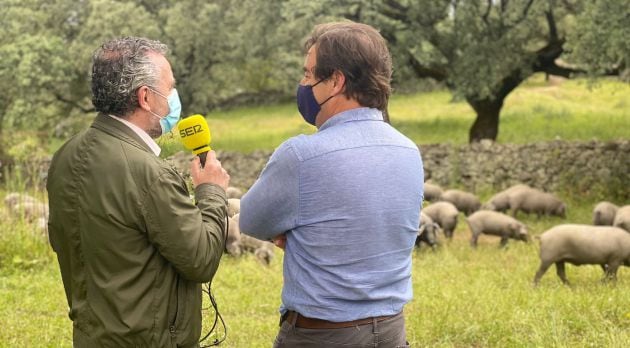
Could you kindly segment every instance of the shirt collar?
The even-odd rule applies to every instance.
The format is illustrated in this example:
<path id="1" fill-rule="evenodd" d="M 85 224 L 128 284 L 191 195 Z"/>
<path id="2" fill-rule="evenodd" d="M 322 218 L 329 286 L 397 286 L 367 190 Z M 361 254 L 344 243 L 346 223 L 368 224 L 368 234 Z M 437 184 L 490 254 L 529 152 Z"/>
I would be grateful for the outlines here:
<path id="1" fill-rule="evenodd" d="M 132 123 L 124 119 L 110 114 L 109 116 L 121 122 L 126 125 L 138 135 L 149 147 L 156 156 L 159 156 L 161 152 L 161 148 L 159 146 L 144 130 Z"/>
<path id="2" fill-rule="evenodd" d="M 383 117 L 381 111 L 377 109 L 365 107 L 361 107 L 344 111 L 340 113 L 335 115 L 329 119 L 321 125 L 318 131 L 321 131 L 339 124 L 347 122 L 358 121 L 383 121 Z"/>

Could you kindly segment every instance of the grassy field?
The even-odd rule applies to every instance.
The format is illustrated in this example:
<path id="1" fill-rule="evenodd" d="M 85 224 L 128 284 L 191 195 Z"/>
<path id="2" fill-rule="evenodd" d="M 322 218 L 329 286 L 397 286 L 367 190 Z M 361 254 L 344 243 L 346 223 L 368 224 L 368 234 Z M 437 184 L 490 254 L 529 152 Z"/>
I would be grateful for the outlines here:
<path id="1" fill-rule="evenodd" d="M 510 241 L 506 249 L 498 249 L 498 238 L 482 236 L 476 251 L 468 246 L 470 234 L 461 216 L 453 242 L 444 242 L 436 252 L 424 249 L 415 251 L 413 257 L 413 278 L 414 298 L 405 308 L 409 341 L 417 347 L 626 347 L 630 339 L 630 272 L 629 268 L 620 268 L 617 284 L 601 283 L 602 273 L 598 266 L 567 266 L 567 275 L 573 287 L 562 286 L 552 267 L 535 289 L 531 283 L 538 264 L 538 242 L 528 243 Z M 3 219 L 0 225 L 2 232 L 0 266 L 0 313 L 3 328 L 0 332 L 0 347 L 71 347 L 71 324 L 67 316 L 65 299 L 56 261 L 43 236 L 34 235 L 27 224 Z M 279 305 L 282 280 L 282 252 L 278 250 L 270 267 L 263 266 L 251 254 L 241 258 L 224 257 L 212 288 L 228 327 L 228 337 L 224 347 L 270 347 L 277 331 L 277 309 Z M 593 202 L 581 202 L 579 206 L 571 203 L 567 221 L 589 223 Z M 522 218 L 534 235 L 564 221 L 558 218 L 544 218 L 539 221 L 533 218 Z M 204 331 L 209 327 L 211 315 L 207 315 Z"/>
<path id="2" fill-rule="evenodd" d="M 438 251 L 416 250 L 413 255 L 413 277 L 414 299 L 405 308 L 409 342 L 416 347 L 627 347 L 630 340 L 630 268 L 620 268 L 617 284 L 601 283 L 602 273 L 598 266 L 567 266 L 567 275 L 573 287 L 562 286 L 552 267 L 536 289 L 530 284 L 538 266 L 538 244 L 510 241 L 507 249 L 498 249 L 498 238 L 481 236 L 477 250 L 469 248 L 470 233 L 461 216 L 454 240 L 442 243 Z M 0 347 L 70 347 L 72 334 L 64 293 L 55 257 L 43 235 L 37 233 L 30 223 L 7 216 L 0 205 Z M 572 140 L 606 139 L 630 139 L 630 85 L 607 81 L 591 91 L 584 81 L 567 81 L 561 84 L 548 84 L 538 75 L 516 91 L 507 99 L 501 120 L 499 142 L 522 143 L 551 140 L 557 137 Z M 220 309 L 228 327 L 228 338 L 223 347 L 270 347 L 276 334 L 282 282 L 282 252 L 276 249 L 276 256 L 270 266 L 262 266 L 251 254 L 239 259 L 225 256 L 212 286 Z M 209 114 L 208 119 L 213 132 L 213 148 L 246 151 L 274 148 L 291 135 L 315 131 L 302 121 L 293 104 L 240 109 Z M 392 123 L 419 144 L 443 142 L 462 144 L 467 142 L 467 132 L 474 116 L 467 104 L 453 101 L 446 91 L 394 97 L 391 103 Z M 559 194 L 569 205 L 567 220 L 552 218 L 522 218 L 534 236 L 562 222 L 589 223 L 592 208 L 601 197 L 569 197 Z M 5 181 L 0 187 L 0 197 L 25 185 L 23 180 L 5 176 Z M 162 143 L 170 153 L 179 147 L 173 138 Z M 28 192 L 44 200 L 44 192 Z M 481 198 L 487 199 L 492 192 L 483 192 Z M 51 144 L 52 151 L 59 145 L 58 141 Z M 207 319 L 203 332 L 211 324 Z"/>

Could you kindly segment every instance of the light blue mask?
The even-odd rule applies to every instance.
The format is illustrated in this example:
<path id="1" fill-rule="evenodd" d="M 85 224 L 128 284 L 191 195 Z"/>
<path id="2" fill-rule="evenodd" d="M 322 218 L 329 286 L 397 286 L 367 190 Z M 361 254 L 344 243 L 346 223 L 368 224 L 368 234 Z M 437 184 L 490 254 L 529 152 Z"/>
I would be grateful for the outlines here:
<path id="1" fill-rule="evenodd" d="M 160 119 L 160 124 L 162 128 L 162 135 L 170 132 L 180 119 L 181 111 L 181 102 L 176 89 L 172 90 L 168 97 L 167 97 L 160 93 L 155 90 L 151 89 L 155 93 L 167 99 L 168 104 L 169 108 L 169 113 L 163 117 L 160 116 L 150 111 L 152 114 Z"/>

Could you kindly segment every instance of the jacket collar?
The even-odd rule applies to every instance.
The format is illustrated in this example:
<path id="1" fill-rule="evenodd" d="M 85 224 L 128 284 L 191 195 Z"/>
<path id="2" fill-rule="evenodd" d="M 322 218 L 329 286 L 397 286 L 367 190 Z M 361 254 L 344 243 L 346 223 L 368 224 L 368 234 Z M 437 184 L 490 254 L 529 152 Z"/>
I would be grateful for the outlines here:
<path id="1" fill-rule="evenodd" d="M 147 144 L 130 128 L 121 122 L 103 114 L 99 113 L 91 126 L 91 127 L 102 131 L 110 135 L 137 147 L 153 154 L 153 152 Z"/>

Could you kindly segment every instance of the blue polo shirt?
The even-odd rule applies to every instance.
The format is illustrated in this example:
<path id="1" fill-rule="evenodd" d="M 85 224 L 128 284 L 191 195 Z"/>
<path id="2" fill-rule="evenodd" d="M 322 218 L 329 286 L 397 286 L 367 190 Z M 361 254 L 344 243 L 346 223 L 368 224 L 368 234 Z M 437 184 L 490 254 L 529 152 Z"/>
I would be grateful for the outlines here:
<path id="1" fill-rule="evenodd" d="M 340 113 L 327 120 L 315 134 L 296 136 L 286 141 L 277 148 L 255 183 L 241 199 L 240 231 L 265 241 L 283 233 L 287 238 L 283 269 L 284 281 L 281 311 L 294 310 L 305 316 L 338 322 L 399 313 L 412 296 L 411 256 L 419 224 L 419 216 L 423 194 L 423 169 L 419 150 L 413 142 L 385 122 L 380 111 L 369 108 L 357 108 Z"/>

